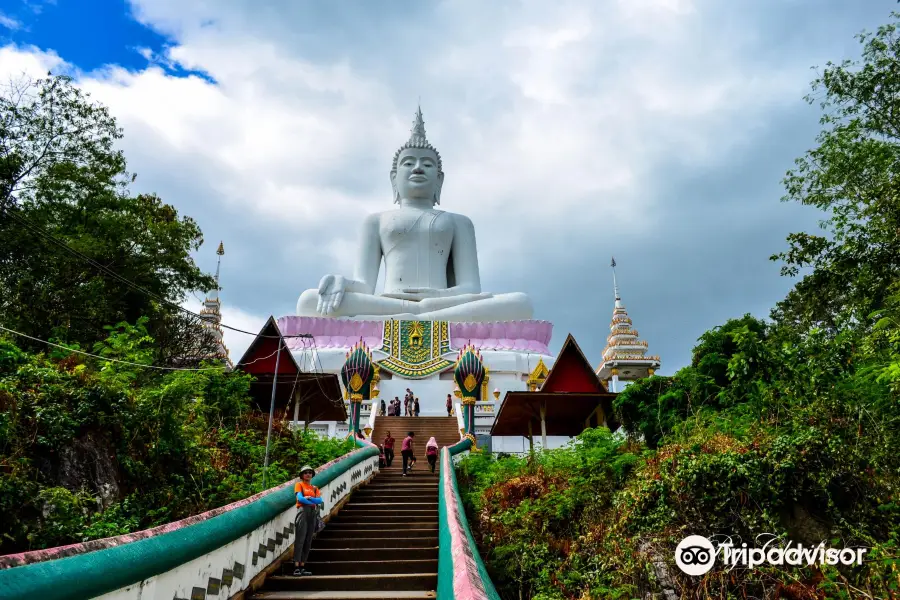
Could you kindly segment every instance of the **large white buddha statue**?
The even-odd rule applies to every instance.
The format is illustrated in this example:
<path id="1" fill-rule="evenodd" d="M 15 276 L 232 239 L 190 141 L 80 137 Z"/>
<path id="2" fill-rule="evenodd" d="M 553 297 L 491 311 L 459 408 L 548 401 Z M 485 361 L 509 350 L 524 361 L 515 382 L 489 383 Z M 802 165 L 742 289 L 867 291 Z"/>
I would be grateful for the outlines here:
<path id="1" fill-rule="evenodd" d="M 427 140 L 421 109 L 416 112 L 410 139 L 394 155 L 390 176 L 395 202 L 399 208 L 369 215 L 364 221 L 353 279 L 338 275 L 327 275 L 322 278 L 318 288 L 304 291 L 297 302 L 297 315 L 305 316 L 352 317 L 358 319 L 409 319 L 471 322 L 527 320 L 533 316 L 531 300 L 523 293 L 495 294 L 482 292 L 474 228 L 470 218 L 437 209 L 444 177 L 440 155 Z M 375 287 L 382 261 L 385 266 L 384 293 L 376 296 Z"/>

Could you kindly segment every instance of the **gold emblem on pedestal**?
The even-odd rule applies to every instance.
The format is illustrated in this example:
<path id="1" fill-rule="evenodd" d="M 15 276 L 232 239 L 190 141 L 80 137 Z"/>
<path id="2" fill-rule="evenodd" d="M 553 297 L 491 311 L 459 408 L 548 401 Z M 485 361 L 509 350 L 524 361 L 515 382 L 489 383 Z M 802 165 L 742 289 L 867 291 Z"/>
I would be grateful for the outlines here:
<path id="1" fill-rule="evenodd" d="M 411 323 L 408 339 L 408 343 L 411 348 L 421 348 L 423 344 L 423 337 L 424 333 L 422 323 L 419 321 L 415 321 Z"/>
<path id="2" fill-rule="evenodd" d="M 453 366 L 452 362 L 443 357 L 450 352 L 449 322 L 443 321 L 405 321 L 392 320 L 384 322 L 384 330 L 382 351 L 388 354 L 387 358 L 379 361 L 378 365 L 387 371 L 405 378 L 423 378 L 444 371 Z"/>

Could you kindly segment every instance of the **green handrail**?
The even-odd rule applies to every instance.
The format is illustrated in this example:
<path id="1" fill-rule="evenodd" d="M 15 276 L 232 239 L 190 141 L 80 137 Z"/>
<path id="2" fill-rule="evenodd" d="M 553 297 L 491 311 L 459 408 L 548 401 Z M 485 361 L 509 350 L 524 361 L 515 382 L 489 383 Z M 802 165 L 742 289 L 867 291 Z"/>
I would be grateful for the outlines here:
<path id="1" fill-rule="evenodd" d="M 0 570 L 0 597 L 6 599 L 79 600 L 99 596 L 166 572 L 217 549 L 255 530 L 282 513 L 295 503 L 294 492 L 290 486 L 283 487 L 248 504 L 200 522 L 166 533 L 113 547 L 59 559 Z M 378 454 L 378 448 L 356 439 L 358 448 L 316 474 L 312 481 L 317 487 L 323 487 L 359 463 Z"/>

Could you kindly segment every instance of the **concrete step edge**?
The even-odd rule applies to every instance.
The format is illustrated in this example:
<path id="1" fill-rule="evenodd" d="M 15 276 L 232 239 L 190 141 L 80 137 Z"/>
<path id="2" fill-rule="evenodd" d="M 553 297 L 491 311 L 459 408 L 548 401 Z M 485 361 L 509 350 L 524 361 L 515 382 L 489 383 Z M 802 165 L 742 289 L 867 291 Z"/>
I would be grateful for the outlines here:
<path id="1" fill-rule="evenodd" d="M 250 600 L 411 600 L 432 599 L 436 597 L 436 591 L 408 591 L 402 590 L 392 591 L 344 590 L 322 591 L 267 591 L 263 589 L 250 596 Z"/>
<path id="2" fill-rule="evenodd" d="M 429 559 L 404 559 L 382 560 L 358 561 L 329 561 L 325 562 L 321 561 L 309 561 L 305 564 L 308 566 L 315 565 L 354 565 L 363 562 L 367 564 L 387 564 L 410 563 L 416 563 L 437 562 L 439 558 L 431 558 Z"/>
<path id="3" fill-rule="evenodd" d="M 399 542 L 403 543 L 416 541 L 423 542 L 423 540 L 434 540 L 436 545 L 438 541 L 438 534 L 436 531 L 433 536 L 407 537 L 400 536 L 382 537 L 365 538 L 357 536 L 351 537 L 341 537 L 337 536 L 332 538 L 319 540 L 320 542 L 339 543 L 346 543 L 350 545 L 343 548 L 365 550 L 372 549 L 375 547 L 369 548 L 352 544 L 356 541 L 362 541 L 385 544 L 384 549 L 394 549 L 394 544 Z M 335 549 L 320 547 L 314 543 L 312 551 L 330 549 Z M 412 549 L 422 549 L 424 546 L 417 546 L 409 547 L 403 546 L 399 548 Z"/>
<path id="4" fill-rule="evenodd" d="M 436 577 L 438 572 L 419 572 L 417 573 L 374 574 L 368 574 L 356 575 L 352 574 L 342 575 L 312 575 L 303 577 L 290 575 L 274 575 L 269 577 L 269 579 L 278 580 L 300 580 L 298 579 L 323 581 L 330 580 L 349 580 L 376 579 L 408 579 L 424 577 Z"/>

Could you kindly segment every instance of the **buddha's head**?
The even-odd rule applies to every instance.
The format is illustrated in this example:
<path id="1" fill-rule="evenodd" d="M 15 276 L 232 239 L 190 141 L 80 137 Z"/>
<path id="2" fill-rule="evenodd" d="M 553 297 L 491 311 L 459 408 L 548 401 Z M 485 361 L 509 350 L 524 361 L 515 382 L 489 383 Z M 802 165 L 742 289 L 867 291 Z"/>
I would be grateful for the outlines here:
<path id="1" fill-rule="evenodd" d="M 395 203 L 399 203 L 401 197 L 413 199 L 430 199 L 433 205 L 440 203 L 440 195 L 444 177 L 440 155 L 434 147 L 427 141 L 421 110 L 419 107 L 414 121 L 410 138 L 394 155 L 390 174 Z"/>

